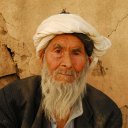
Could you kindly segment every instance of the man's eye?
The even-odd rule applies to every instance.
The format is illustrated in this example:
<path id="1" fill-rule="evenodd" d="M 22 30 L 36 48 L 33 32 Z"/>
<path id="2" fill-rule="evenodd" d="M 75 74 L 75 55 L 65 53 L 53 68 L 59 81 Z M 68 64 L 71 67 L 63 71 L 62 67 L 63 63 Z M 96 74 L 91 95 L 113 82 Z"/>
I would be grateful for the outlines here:
<path id="1" fill-rule="evenodd" d="M 79 51 L 75 51 L 74 53 L 73 51 L 73 55 L 79 55 L 81 53 Z"/>
<path id="2" fill-rule="evenodd" d="M 56 49 L 55 52 L 57 53 L 61 53 L 61 49 Z"/>

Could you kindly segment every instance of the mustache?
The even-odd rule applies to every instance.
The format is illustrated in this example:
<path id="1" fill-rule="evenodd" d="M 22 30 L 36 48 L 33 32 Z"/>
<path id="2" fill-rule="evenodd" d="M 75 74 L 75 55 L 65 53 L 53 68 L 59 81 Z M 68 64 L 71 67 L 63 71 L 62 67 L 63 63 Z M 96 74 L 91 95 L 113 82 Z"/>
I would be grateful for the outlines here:
<path id="1" fill-rule="evenodd" d="M 75 76 L 76 77 L 77 76 L 77 72 L 75 70 L 71 69 L 66 70 L 62 69 L 56 69 L 54 73 L 54 75 L 60 74 L 64 75 Z"/>

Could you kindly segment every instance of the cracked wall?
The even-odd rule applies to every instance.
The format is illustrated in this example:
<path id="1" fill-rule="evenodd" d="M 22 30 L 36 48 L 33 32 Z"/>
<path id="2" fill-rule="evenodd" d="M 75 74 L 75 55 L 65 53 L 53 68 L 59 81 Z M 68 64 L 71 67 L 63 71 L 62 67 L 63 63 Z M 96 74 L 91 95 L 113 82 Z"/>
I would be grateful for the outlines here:
<path id="1" fill-rule="evenodd" d="M 37 27 L 41 22 L 45 18 L 53 14 L 59 13 L 62 9 L 66 8 L 69 12 L 76 13 L 80 15 L 93 25 L 97 30 L 112 41 L 112 47 L 105 56 L 101 58 L 93 71 L 89 74 L 88 78 L 88 82 L 108 95 L 117 103 L 120 108 L 123 108 L 124 106 L 128 106 L 128 85 L 127 87 L 128 77 L 128 54 L 127 50 L 128 46 L 128 0 L 109 0 L 105 1 L 99 0 L 92 1 L 88 0 L 75 0 L 65 1 L 59 0 L 61 1 L 55 0 L 33 0 L 35 1 L 27 0 L 28 1 L 22 0 L 1 0 L 0 3 L 0 86 L 2 87 L 8 83 L 16 79 L 25 77 L 37 74 L 39 74 L 40 70 L 40 66 L 38 63 L 38 59 L 36 59 L 34 46 L 33 45 L 32 37 Z"/>

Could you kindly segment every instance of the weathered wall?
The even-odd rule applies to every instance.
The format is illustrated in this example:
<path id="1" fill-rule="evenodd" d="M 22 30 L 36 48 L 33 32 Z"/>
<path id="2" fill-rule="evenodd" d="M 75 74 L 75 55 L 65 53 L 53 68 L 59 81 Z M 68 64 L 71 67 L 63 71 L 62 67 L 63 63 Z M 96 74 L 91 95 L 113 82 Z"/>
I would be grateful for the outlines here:
<path id="1" fill-rule="evenodd" d="M 105 56 L 101 58 L 93 72 L 89 76 L 88 81 L 93 85 L 101 90 L 111 97 L 120 107 L 127 106 L 128 104 L 128 88 L 127 84 L 128 80 L 128 54 L 127 50 L 128 46 L 128 0 L 105 0 L 107 1 L 99 0 L 92 0 L 94 1 L 86 0 L 64 0 L 66 1 L 60 0 L 0 0 L 0 74 L 1 78 L 0 80 L 5 82 L 0 82 L 1 86 L 3 86 L 8 83 L 5 79 L 7 79 L 6 76 L 11 75 L 12 79 L 10 77 L 8 81 L 9 82 L 13 80 L 18 78 L 17 77 L 23 78 L 31 75 L 38 74 L 40 70 L 40 66 L 38 65 L 38 61 L 35 56 L 35 50 L 33 44 L 32 37 L 37 27 L 41 22 L 44 19 L 53 14 L 59 13 L 62 9 L 66 8 L 70 13 L 76 13 L 80 15 L 93 25 L 101 33 L 112 41 L 112 47 Z M 5 49 L 4 53 L 1 49 Z M 5 77 L 3 81 L 3 76 Z"/>

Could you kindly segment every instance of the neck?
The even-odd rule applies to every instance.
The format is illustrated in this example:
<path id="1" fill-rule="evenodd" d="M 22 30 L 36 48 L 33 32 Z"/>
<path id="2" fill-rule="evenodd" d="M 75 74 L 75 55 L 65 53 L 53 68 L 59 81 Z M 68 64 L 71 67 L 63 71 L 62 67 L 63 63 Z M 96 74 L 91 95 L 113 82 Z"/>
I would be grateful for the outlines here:
<path id="1" fill-rule="evenodd" d="M 70 115 L 70 112 L 67 116 L 62 119 L 58 118 L 55 114 L 56 124 L 57 122 L 57 128 L 64 128 L 64 127 L 68 120 Z"/>

